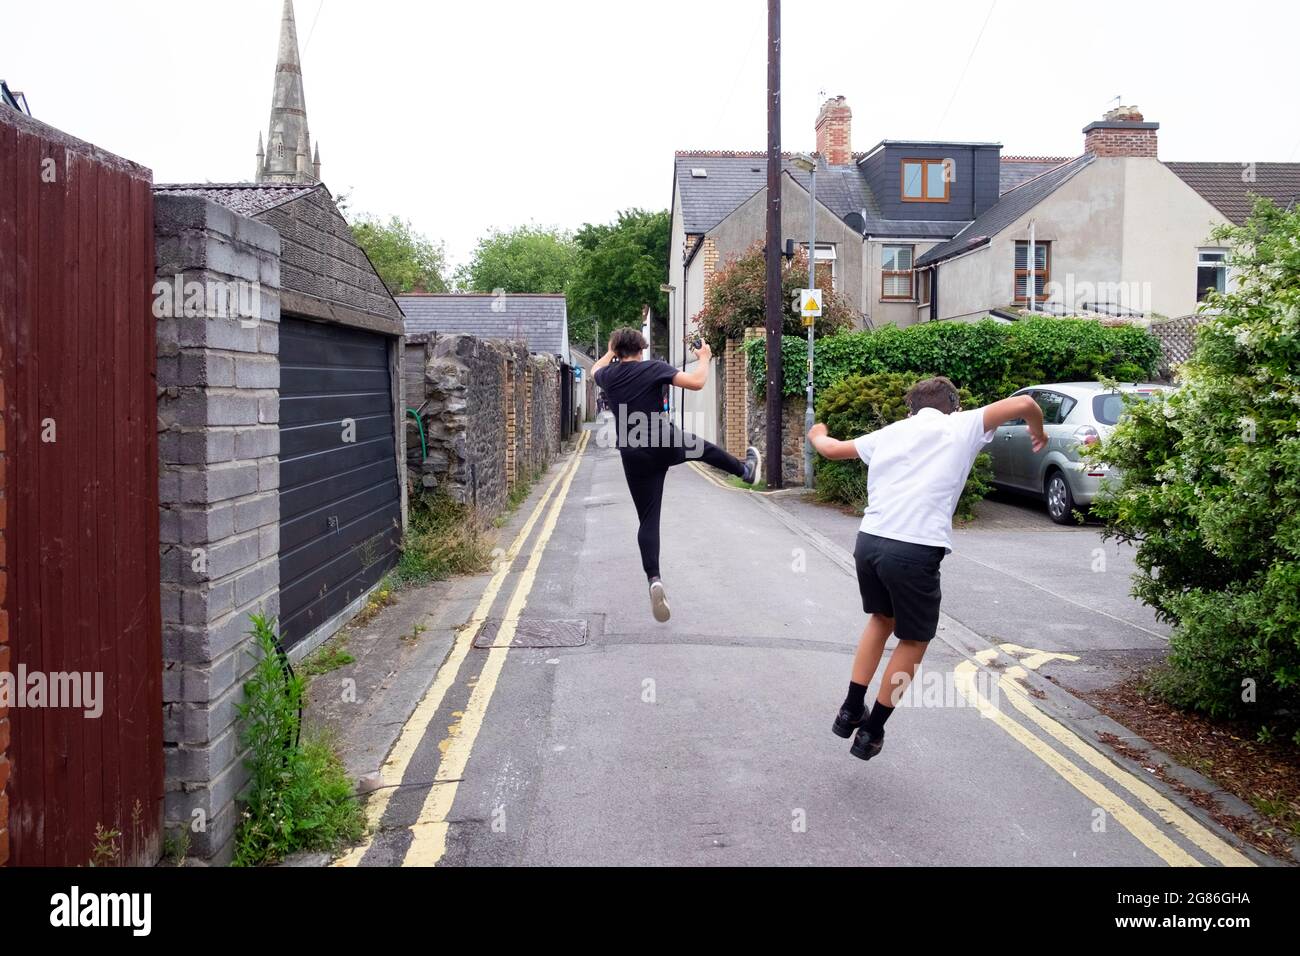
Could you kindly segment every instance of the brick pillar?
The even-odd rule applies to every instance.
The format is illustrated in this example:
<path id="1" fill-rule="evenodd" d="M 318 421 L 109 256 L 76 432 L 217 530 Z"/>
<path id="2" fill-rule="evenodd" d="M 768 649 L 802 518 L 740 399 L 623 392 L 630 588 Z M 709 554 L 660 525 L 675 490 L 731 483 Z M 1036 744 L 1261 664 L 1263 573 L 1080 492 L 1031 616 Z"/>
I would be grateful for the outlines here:
<path id="1" fill-rule="evenodd" d="M 742 339 L 728 339 L 725 353 L 723 411 L 724 427 L 723 444 L 726 450 L 737 457 L 743 457 L 747 444 L 747 401 L 748 379 Z"/>
<path id="2" fill-rule="evenodd" d="M 243 700 L 243 684 L 256 661 L 249 616 L 259 612 L 273 618 L 279 614 L 279 234 L 272 228 L 195 196 L 156 196 L 155 200 L 157 359 L 165 785 L 164 824 L 170 832 L 188 828 L 192 856 L 224 862 L 230 858 L 237 819 L 236 799 L 248 780 L 235 705 Z M 220 284 L 245 290 L 248 307 L 196 308 L 173 294 L 177 285 L 203 292 Z"/>
<path id="3" fill-rule="evenodd" d="M 5 494 L 7 465 L 4 384 L 0 378 L 0 673 L 11 672 L 7 602 L 7 503 Z M 10 724 L 6 707 L 0 706 L 0 866 L 6 865 L 9 857 L 8 799 L 7 786 L 11 768 L 7 756 L 10 734 Z"/>

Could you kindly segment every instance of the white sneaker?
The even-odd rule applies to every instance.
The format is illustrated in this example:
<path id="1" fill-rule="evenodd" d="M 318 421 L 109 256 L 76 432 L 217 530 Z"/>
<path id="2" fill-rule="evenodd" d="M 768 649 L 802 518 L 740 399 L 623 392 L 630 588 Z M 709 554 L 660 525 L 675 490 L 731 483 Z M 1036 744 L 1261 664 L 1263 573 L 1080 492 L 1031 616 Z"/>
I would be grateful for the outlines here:
<path id="1" fill-rule="evenodd" d="M 665 587 L 661 581 L 654 581 L 650 586 L 650 595 L 653 615 L 656 621 L 662 623 L 667 622 L 670 618 L 670 608 L 667 600 Z"/>

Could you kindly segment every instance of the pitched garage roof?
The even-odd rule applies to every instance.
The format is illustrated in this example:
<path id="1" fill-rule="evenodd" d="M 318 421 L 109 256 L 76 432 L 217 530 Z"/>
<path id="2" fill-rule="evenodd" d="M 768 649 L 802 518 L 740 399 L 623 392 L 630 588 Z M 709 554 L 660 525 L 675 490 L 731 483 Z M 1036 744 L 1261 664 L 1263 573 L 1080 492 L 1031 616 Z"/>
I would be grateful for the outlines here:
<path id="1" fill-rule="evenodd" d="M 472 334 L 478 337 L 524 341 L 531 352 L 568 356 L 569 349 L 566 300 L 564 294 L 507 294 L 501 297 L 493 294 L 436 293 L 398 295 L 396 299 L 405 316 L 405 326 L 408 334 L 435 332 Z"/>
<path id="2" fill-rule="evenodd" d="M 306 195 L 318 188 L 325 189 L 321 184 L 259 183 L 190 183 L 186 184 L 159 184 L 154 186 L 154 192 L 161 194 L 202 196 L 239 214 L 251 217 Z"/>

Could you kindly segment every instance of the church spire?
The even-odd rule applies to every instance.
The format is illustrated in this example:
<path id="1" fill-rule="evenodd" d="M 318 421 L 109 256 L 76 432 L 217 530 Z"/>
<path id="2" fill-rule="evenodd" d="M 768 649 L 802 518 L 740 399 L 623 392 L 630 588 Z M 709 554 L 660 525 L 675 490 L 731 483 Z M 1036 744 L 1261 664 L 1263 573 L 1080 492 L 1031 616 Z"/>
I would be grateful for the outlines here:
<path id="1" fill-rule="evenodd" d="M 318 167 L 313 171 L 306 159 L 311 156 L 311 142 L 307 119 L 294 11 L 292 0 L 284 0 L 267 144 L 265 159 L 260 161 L 257 181 L 310 183 L 320 180 Z"/>

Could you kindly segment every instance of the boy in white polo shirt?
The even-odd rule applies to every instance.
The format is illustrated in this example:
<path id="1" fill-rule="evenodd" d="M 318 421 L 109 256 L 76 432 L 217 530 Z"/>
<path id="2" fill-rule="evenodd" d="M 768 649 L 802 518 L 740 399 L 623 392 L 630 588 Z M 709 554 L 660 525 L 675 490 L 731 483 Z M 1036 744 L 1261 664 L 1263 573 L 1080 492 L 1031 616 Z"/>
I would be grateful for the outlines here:
<path id="1" fill-rule="evenodd" d="M 829 459 L 859 458 L 868 465 L 868 502 L 854 552 L 863 609 L 871 615 L 856 650 L 849 692 L 832 727 L 835 734 L 846 739 L 858 729 L 850 753 L 866 761 L 879 753 L 883 745 L 884 726 L 914 675 L 937 628 L 941 596 L 939 565 L 951 548 L 952 515 L 975 459 L 999 425 L 1022 418 L 1028 424 L 1035 454 L 1047 445 L 1041 409 L 1029 395 L 1011 397 L 971 411 L 960 411 L 956 387 L 944 376 L 920 380 L 906 395 L 909 417 L 848 442 L 829 437 L 825 424 L 816 424 L 808 435 L 817 452 Z M 899 637 L 869 715 L 865 707 L 865 695 L 891 633 Z"/>

